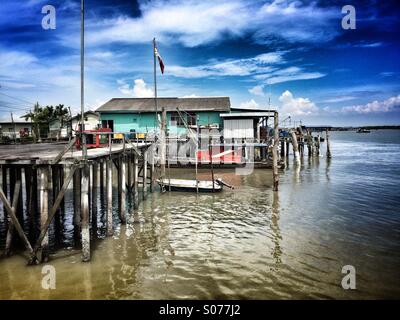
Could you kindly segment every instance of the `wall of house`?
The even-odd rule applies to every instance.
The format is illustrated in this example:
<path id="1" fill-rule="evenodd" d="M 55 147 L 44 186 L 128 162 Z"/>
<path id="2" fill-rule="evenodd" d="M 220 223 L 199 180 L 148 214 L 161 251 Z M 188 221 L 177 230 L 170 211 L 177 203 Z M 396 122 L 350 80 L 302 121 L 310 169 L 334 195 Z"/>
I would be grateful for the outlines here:
<path id="1" fill-rule="evenodd" d="M 31 135 L 32 127 L 32 125 L 30 124 L 26 124 L 16 123 L 15 126 L 15 131 L 14 129 L 14 125 L 10 123 L 11 124 L 6 123 L 8 124 L 0 124 L 0 136 L 6 137 L 4 136 L 6 136 L 13 139 L 16 134 L 16 138 L 19 139 L 20 137 L 20 131 L 26 129 L 28 129 L 29 135 Z"/>
<path id="2" fill-rule="evenodd" d="M 113 120 L 114 124 L 114 132 L 130 132 L 130 130 L 135 130 L 136 133 L 143 133 L 152 132 L 157 125 L 155 113 L 101 113 L 100 118 L 101 121 L 108 120 Z M 220 128 L 222 128 L 223 122 L 220 116 L 220 112 L 198 112 L 198 122 L 200 126 L 211 124 L 218 124 Z M 171 121 L 171 113 L 167 111 L 167 126 L 171 133 L 180 135 L 186 133 L 186 128 L 183 126 L 172 126 Z"/>
<path id="3" fill-rule="evenodd" d="M 99 124 L 99 117 L 91 114 L 90 114 L 86 116 L 85 121 L 85 130 L 96 130 Z M 75 118 L 75 119 L 72 120 L 72 129 L 74 130 L 78 130 L 79 128 L 80 119 Z"/>

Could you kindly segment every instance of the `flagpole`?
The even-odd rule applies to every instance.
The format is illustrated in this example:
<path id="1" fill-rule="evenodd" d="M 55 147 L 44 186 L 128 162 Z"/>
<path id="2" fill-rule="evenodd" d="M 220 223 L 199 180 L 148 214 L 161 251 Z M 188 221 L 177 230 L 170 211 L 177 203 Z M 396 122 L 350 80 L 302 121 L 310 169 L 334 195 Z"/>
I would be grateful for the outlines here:
<path id="1" fill-rule="evenodd" d="M 81 124 L 81 133 L 82 155 L 84 160 L 87 161 L 86 137 L 84 133 L 85 128 L 84 121 L 84 67 L 84 0 L 81 0 L 81 71 Z"/>
<path id="2" fill-rule="evenodd" d="M 156 117 L 157 127 L 159 126 L 158 115 L 158 111 L 157 92 L 157 82 L 156 63 L 156 40 L 157 39 L 153 38 L 153 53 L 154 61 L 153 65 L 154 71 L 154 93 L 155 105 Z"/>

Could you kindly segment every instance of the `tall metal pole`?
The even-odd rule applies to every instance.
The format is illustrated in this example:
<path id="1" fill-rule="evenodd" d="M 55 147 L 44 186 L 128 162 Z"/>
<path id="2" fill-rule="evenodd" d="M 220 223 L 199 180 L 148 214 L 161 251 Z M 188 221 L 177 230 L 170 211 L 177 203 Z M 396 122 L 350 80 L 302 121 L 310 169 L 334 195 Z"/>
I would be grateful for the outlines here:
<path id="1" fill-rule="evenodd" d="M 154 91 L 155 107 L 156 117 L 157 127 L 160 125 L 158 119 L 158 111 L 157 92 L 157 85 L 156 60 L 156 40 L 157 39 L 153 38 L 153 54 L 154 62 L 153 60 L 154 86 Z"/>
<path id="2" fill-rule="evenodd" d="M 11 119 L 13 126 L 14 132 L 14 136 L 13 134 L 14 138 L 14 142 L 16 142 L 16 125 L 13 118 L 13 114 L 11 111 Z"/>
<path id="3" fill-rule="evenodd" d="M 277 152 L 279 140 L 279 124 L 278 113 L 276 110 L 274 113 L 274 142 L 272 150 L 273 162 L 273 191 L 278 191 L 279 182 L 278 163 L 278 156 Z"/>
<path id="4" fill-rule="evenodd" d="M 81 0 L 81 132 L 82 154 L 85 161 L 87 160 L 87 156 L 86 137 L 84 133 L 85 128 L 84 121 L 84 67 L 84 0 Z"/>

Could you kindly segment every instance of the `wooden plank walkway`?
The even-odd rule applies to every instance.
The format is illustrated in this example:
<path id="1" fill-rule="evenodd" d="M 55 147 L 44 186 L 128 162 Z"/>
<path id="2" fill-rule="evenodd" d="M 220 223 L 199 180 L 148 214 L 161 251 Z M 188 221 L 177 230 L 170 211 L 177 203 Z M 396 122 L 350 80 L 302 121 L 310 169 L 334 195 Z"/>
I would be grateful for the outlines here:
<path id="1" fill-rule="evenodd" d="M 51 164 L 51 161 L 67 147 L 68 143 L 42 143 L 44 144 L 10 145 L 0 145 L 0 164 L 30 164 L 34 163 L 41 164 Z M 82 151 L 72 147 L 61 159 L 60 164 L 73 162 L 82 160 Z M 100 148 L 88 149 L 87 155 L 89 160 L 104 157 L 110 155 L 110 150 L 109 146 L 104 148 Z M 125 152 L 136 148 L 140 149 L 151 146 L 151 143 L 140 142 L 133 145 L 129 144 L 125 144 Z M 111 144 L 111 154 L 117 154 L 122 152 L 124 148 L 124 144 Z"/>

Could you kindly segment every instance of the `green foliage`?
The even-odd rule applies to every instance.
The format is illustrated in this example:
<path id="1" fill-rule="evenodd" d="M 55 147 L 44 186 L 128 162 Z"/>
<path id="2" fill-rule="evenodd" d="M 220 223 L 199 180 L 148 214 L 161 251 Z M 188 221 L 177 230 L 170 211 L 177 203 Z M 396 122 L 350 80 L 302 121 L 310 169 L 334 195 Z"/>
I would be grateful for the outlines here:
<path id="1" fill-rule="evenodd" d="M 56 119 L 60 120 L 61 125 L 62 127 L 64 123 L 68 118 L 68 112 L 69 114 L 68 108 L 64 107 L 64 105 L 60 104 L 56 106 L 48 106 L 42 107 L 37 103 L 36 103 L 33 110 L 26 114 L 21 117 L 27 121 L 31 120 L 33 124 L 33 129 L 35 137 L 45 136 L 49 130 L 49 122 L 50 122 Z"/>

